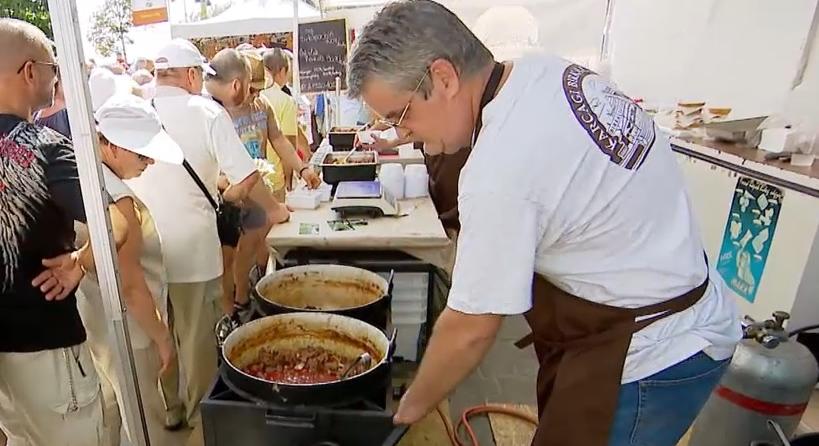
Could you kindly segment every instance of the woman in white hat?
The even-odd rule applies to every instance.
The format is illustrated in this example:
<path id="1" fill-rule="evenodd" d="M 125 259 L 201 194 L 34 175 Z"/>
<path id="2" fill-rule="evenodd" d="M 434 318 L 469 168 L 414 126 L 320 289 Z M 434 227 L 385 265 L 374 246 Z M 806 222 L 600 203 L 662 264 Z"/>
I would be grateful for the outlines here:
<path id="1" fill-rule="evenodd" d="M 158 390 L 159 375 L 177 366 L 176 353 L 166 319 L 166 282 L 160 240 L 150 213 L 123 181 L 138 176 L 155 161 L 181 164 L 183 157 L 182 151 L 163 129 L 155 110 L 145 101 L 132 95 L 121 94 L 113 96 L 98 108 L 95 114 L 100 144 L 100 153 L 106 189 L 111 201 L 124 216 L 128 224 L 127 239 L 118 250 L 118 263 L 122 288 L 121 292 L 126 305 L 132 349 L 135 358 L 140 392 L 152 446 L 175 445 L 183 441 L 165 428 L 169 414 L 176 410 L 181 421 L 181 404 L 176 395 L 167 395 L 165 400 Z M 114 369 L 112 354 L 113 338 L 109 334 L 96 275 L 90 271 L 79 285 L 85 299 L 79 299 L 78 306 L 87 330 L 89 344 L 103 384 L 106 443 L 115 445 L 120 443 L 120 416 L 117 401 L 122 402 L 122 389 Z M 130 437 L 131 432 L 126 425 L 126 431 Z"/>

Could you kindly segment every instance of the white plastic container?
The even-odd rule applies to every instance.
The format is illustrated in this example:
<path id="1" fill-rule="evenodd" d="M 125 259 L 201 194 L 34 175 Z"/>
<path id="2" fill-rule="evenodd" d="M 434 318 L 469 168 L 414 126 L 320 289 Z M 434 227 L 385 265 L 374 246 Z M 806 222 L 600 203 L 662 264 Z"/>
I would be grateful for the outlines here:
<path id="1" fill-rule="evenodd" d="M 322 182 L 320 186 L 316 189 L 321 192 L 321 201 L 323 202 L 327 202 L 331 201 L 332 195 L 332 186 L 326 183 Z"/>
<path id="2" fill-rule="evenodd" d="M 415 149 L 414 144 L 410 143 L 406 143 L 397 147 L 399 154 L 399 158 L 412 158 L 415 154 Z"/>
<path id="3" fill-rule="evenodd" d="M 418 343 L 422 336 L 422 331 L 427 321 L 427 314 L 429 294 L 429 273 L 396 272 L 393 278 L 393 284 L 391 310 L 392 323 L 398 331 L 397 340 L 396 355 L 406 360 L 417 361 L 418 357 Z M 383 278 L 388 278 L 390 273 L 379 273 Z"/>
<path id="4" fill-rule="evenodd" d="M 388 163 L 381 165 L 379 173 L 379 180 L 382 186 L 388 190 L 396 199 L 404 199 L 404 187 L 405 177 L 403 165 L 396 163 Z"/>
<path id="5" fill-rule="evenodd" d="M 418 317 L 426 321 L 427 305 L 427 301 L 399 300 L 393 299 L 391 306 L 393 315 L 397 315 L 399 318 L 405 316 L 414 318 Z"/>
<path id="6" fill-rule="evenodd" d="M 287 194 L 285 203 L 294 209 L 305 209 L 310 210 L 317 209 L 321 202 L 322 196 L 322 192 L 318 190 L 312 190 L 301 189 L 295 190 Z"/>
<path id="7" fill-rule="evenodd" d="M 423 323 L 409 324 L 400 324 L 394 323 L 394 325 L 397 330 L 395 355 L 409 361 L 418 361 L 418 343 L 421 338 L 424 325 Z"/>
<path id="8" fill-rule="evenodd" d="M 770 128 L 762 131 L 761 139 L 758 148 L 769 152 L 778 153 L 794 151 L 799 141 L 799 135 L 795 130 L 787 128 Z"/>
<path id="9" fill-rule="evenodd" d="M 429 178 L 425 165 L 418 164 L 407 165 L 405 172 L 405 198 L 419 198 L 429 196 L 428 185 Z"/>

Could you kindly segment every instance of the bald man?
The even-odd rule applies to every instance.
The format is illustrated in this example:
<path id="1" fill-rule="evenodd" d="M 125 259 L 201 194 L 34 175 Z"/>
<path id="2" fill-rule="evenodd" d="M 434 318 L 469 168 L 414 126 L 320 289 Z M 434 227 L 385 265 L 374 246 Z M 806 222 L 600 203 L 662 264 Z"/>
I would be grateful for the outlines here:
<path id="1" fill-rule="evenodd" d="M 263 60 L 256 52 L 241 52 L 234 49 L 224 49 L 215 55 L 210 64 L 217 74 L 208 76 L 205 86 L 207 90 L 227 111 L 232 119 L 234 127 L 248 154 L 255 159 L 268 159 L 276 168 L 272 181 L 273 195 L 278 202 L 285 202 L 286 181 L 284 171 L 291 170 L 298 173 L 312 190 L 320 185 L 321 181 L 315 172 L 299 158 L 293 146 L 280 131 L 276 115 L 272 105 L 258 94 L 272 83 L 266 75 Z M 245 205 L 242 219 L 243 231 L 234 255 L 226 251 L 225 256 L 233 258 L 233 284 L 224 283 L 225 293 L 223 304 L 227 309 L 234 305 L 245 315 L 249 314 L 251 283 L 248 278 L 255 261 L 255 282 L 263 275 L 268 256 L 264 238 L 273 224 L 263 220 L 264 213 L 261 206 L 250 203 Z"/>
<path id="2" fill-rule="evenodd" d="M 86 344 L 86 334 L 78 312 L 74 292 L 88 264 L 90 249 L 75 250 L 73 221 L 85 221 L 74 154 L 69 140 L 53 130 L 31 123 L 34 113 L 52 104 L 57 68 L 50 41 L 36 27 L 18 20 L 0 18 L 0 203 L 0 324 L 0 424 L 13 445 L 35 446 L 46 445 L 93 446 L 101 444 L 102 420 L 98 378 Z M 53 263 L 42 260 L 57 257 Z"/>

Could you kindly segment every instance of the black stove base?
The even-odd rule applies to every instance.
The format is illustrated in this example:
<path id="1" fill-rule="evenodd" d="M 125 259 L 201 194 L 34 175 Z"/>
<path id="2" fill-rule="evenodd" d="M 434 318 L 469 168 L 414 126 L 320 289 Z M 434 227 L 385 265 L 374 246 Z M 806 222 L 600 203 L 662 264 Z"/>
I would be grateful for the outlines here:
<path id="1" fill-rule="evenodd" d="M 376 403 L 365 400 L 350 407 L 340 408 L 310 407 L 286 407 L 261 404 L 244 399 L 232 392 L 219 377 L 200 406 L 202 414 L 205 446 L 394 446 L 407 430 L 395 427 L 392 422 L 392 413 L 384 408 L 381 400 Z"/>

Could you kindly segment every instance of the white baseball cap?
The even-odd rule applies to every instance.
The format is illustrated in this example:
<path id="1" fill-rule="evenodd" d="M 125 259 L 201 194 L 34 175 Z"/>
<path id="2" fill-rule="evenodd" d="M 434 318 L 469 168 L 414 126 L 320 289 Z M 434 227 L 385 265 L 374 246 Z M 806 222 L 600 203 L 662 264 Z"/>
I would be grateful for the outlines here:
<path id="1" fill-rule="evenodd" d="M 216 73 L 205 61 L 204 57 L 192 43 L 184 39 L 176 38 L 159 50 L 158 55 L 155 61 L 155 69 L 185 68 L 190 67 L 201 67 L 206 74 L 215 75 Z"/>
<path id="2" fill-rule="evenodd" d="M 164 130 L 158 115 L 150 103 L 136 96 L 129 94 L 116 94 L 106 101 L 95 114 L 98 130 L 109 141 L 113 144 L 124 149 L 155 160 L 175 164 L 181 164 L 183 160 L 183 153 L 180 147 Z"/>
<path id="3" fill-rule="evenodd" d="M 89 76 L 89 86 L 92 103 L 92 109 L 96 111 L 112 96 L 117 92 L 117 84 L 115 75 L 109 69 L 97 67 L 93 69 Z"/>

